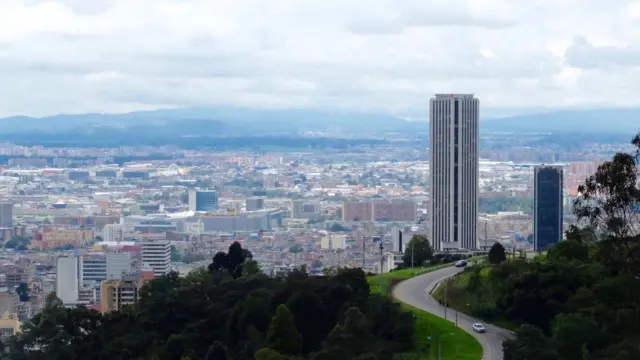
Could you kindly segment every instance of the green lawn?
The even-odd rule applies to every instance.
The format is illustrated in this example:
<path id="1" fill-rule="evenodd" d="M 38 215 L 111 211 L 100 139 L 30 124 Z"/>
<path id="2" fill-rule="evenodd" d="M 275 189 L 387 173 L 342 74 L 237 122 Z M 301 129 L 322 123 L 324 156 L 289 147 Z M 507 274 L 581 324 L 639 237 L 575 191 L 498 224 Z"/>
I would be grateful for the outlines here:
<path id="1" fill-rule="evenodd" d="M 452 323 L 429 313 L 402 303 L 403 308 L 413 313 L 416 319 L 415 332 L 416 349 L 413 353 L 396 355 L 397 360 L 406 360 L 437 359 L 437 346 L 440 339 L 441 360 L 480 360 L 482 356 L 482 348 L 475 338 L 466 332 L 458 328 Z M 401 281 L 415 276 L 447 267 L 454 264 L 443 264 L 429 267 L 399 270 L 383 274 L 383 292 L 380 287 L 380 275 L 368 276 L 368 280 L 372 292 L 390 294 L 390 289 L 396 284 Z"/>

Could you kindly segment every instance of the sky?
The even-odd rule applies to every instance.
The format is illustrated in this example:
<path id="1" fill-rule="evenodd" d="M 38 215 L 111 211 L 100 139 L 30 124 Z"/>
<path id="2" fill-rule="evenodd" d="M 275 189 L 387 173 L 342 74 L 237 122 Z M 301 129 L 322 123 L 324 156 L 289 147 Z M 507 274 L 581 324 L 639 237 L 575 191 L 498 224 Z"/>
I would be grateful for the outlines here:
<path id="1" fill-rule="evenodd" d="M 309 108 L 383 112 L 415 119 L 427 114 L 428 99 L 435 93 L 476 93 L 484 110 L 492 113 L 536 111 L 540 109 L 627 106 L 640 105 L 640 1 L 606 0 L 547 0 L 527 1 L 497 0 L 215 0 L 0 0 L 0 116 L 23 115 L 40 116 L 62 113 L 117 112 L 191 106 L 232 106 L 278 108 Z"/>

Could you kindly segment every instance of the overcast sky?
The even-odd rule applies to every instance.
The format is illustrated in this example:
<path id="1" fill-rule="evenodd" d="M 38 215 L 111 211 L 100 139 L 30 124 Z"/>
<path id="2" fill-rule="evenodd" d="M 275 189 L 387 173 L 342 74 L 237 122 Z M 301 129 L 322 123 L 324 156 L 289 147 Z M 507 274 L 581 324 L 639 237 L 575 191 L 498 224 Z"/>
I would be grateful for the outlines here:
<path id="1" fill-rule="evenodd" d="M 37 115 L 86 112 L 116 112 L 181 106 L 232 105 L 257 107 L 304 107 L 383 111 L 415 118 L 426 113 L 430 96 L 437 92 L 470 92 L 479 96 L 483 109 L 518 109 L 599 106 L 636 106 L 640 100 L 640 1 L 607 0 L 545 0 L 527 1 L 501 0 L 187 0 L 0 0 L 0 116 L 20 114 Z"/>

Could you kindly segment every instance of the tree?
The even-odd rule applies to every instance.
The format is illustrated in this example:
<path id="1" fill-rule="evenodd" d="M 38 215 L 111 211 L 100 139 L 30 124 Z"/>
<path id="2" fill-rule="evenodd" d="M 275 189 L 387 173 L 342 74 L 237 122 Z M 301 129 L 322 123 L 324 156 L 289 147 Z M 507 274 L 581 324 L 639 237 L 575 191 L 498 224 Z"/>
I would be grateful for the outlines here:
<path id="1" fill-rule="evenodd" d="M 303 251 L 302 246 L 298 244 L 296 244 L 289 247 L 289 252 L 295 254 L 297 254 Z"/>
<path id="2" fill-rule="evenodd" d="M 544 333 L 538 328 L 528 325 L 524 325 L 516 331 L 516 339 L 508 340 L 503 343 L 504 360 L 562 360 L 554 348 L 554 345 L 551 340 L 544 336 Z"/>
<path id="3" fill-rule="evenodd" d="M 593 348 L 588 344 L 595 344 L 600 336 L 597 322 L 593 317 L 580 314 L 560 314 L 555 318 L 552 330 L 554 343 L 557 344 L 558 353 L 563 360 L 584 360 L 583 357 L 584 352 L 589 352 Z"/>
<path id="4" fill-rule="evenodd" d="M 245 261 L 242 268 L 242 275 L 245 276 L 250 276 L 262 273 L 259 264 L 254 260 L 250 259 Z"/>
<path id="5" fill-rule="evenodd" d="M 404 251 L 403 259 L 403 263 L 408 267 L 419 266 L 423 265 L 425 261 L 432 259 L 433 255 L 433 251 L 428 240 L 424 235 L 420 235 L 416 234 L 411 239 L 407 245 Z"/>
<path id="6" fill-rule="evenodd" d="M 274 350 L 270 348 L 263 348 L 261 349 L 255 353 L 255 360 L 287 360 L 287 357 Z"/>
<path id="7" fill-rule="evenodd" d="M 269 326 L 266 339 L 271 349 L 272 349 L 282 354 L 289 354 L 294 355 L 300 353 L 302 346 L 302 339 L 300 334 L 296 329 L 293 315 L 287 306 L 282 304 L 277 307 L 276 313 Z"/>
<path id="8" fill-rule="evenodd" d="M 506 259 L 506 252 L 504 247 L 501 243 L 497 242 L 491 247 L 491 248 L 488 254 L 488 258 L 490 263 L 493 264 L 499 264 L 505 261 Z"/>
<path id="9" fill-rule="evenodd" d="M 41 359 L 59 360 L 80 358 L 125 360 L 132 359 L 170 360 L 184 358 L 208 360 L 224 360 L 231 357 L 235 360 L 272 359 L 310 359 L 319 354 L 330 354 L 332 360 L 341 358 L 345 344 L 347 353 L 355 353 L 350 359 L 363 355 L 362 359 L 391 359 L 388 354 L 405 352 L 412 349 L 413 316 L 387 297 L 370 294 L 366 276 L 361 269 L 338 269 L 334 275 L 321 277 L 309 276 L 303 269 L 293 271 L 288 277 L 244 276 L 234 278 L 227 273 L 226 253 L 218 268 L 196 270 L 183 277 L 174 272 L 153 279 L 141 288 L 139 301 L 133 306 L 124 307 L 118 311 L 102 313 L 79 306 L 67 309 L 53 293 L 49 296 L 42 311 L 24 323 L 18 336 L 4 342 L 7 358 L 18 360 Z M 330 340 L 330 329 L 336 329 Z"/>
<path id="10" fill-rule="evenodd" d="M 227 360 L 227 352 L 226 348 L 222 342 L 218 341 L 215 341 L 209 348 L 205 356 L 204 360 Z"/>
<path id="11" fill-rule="evenodd" d="M 347 232 L 352 230 L 348 228 L 336 222 L 337 223 L 333 223 L 329 229 L 332 232 Z"/>
<path id="12" fill-rule="evenodd" d="M 329 330 L 327 318 L 327 310 L 323 303 L 321 298 L 317 294 L 306 291 L 295 293 L 288 301 L 286 305 L 291 311 L 294 317 L 294 323 L 303 340 L 302 351 L 306 353 L 316 349 L 321 343 L 326 336 Z"/>
<path id="13" fill-rule="evenodd" d="M 5 243 L 5 248 L 14 249 L 20 251 L 28 250 L 27 249 L 28 245 L 30 245 L 31 240 L 28 238 L 21 236 L 15 235 L 17 236 L 13 236 L 10 240 Z"/>
<path id="14" fill-rule="evenodd" d="M 579 194 L 574 203 L 574 212 L 579 220 L 587 221 L 590 227 L 598 231 L 598 255 L 601 261 L 614 272 L 625 272 L 633 276 L 640 276 L 640 229 L 637 225 L 640 220 L 640 181 L 638 181 L 640 154 L 640 132 L 632 139 L 632 144 L 635 148 L 634 153 L 617 153 L 611 160 L 601 164 L 594 175 L 590 176 L 578 189 Z"/>
<path id="15" fill-rule="evenodd" d="M 235 242 L 230 245 L 227 253 L 219 252 L 213 257 L 213 261 L 208 267 L 210 272 L 226 272 L 232 275 L 233 278 L 237 278 L 241 276 L 245 260 L 252 259 L 253 256 L 249 250 L 243 249 L 238 242 Z"/>
<path id="16" fill-rule="evenodd" d="M 346 311 L 344 323 L 336 325 L 327 338 L 327 348 L 335 353 L 340 358 L 347 358 L 352 359 L 367 352 L 372 346 L 372 338 L 369 325 L 365 316 L 357 307 L 351 307 Z"/>
<path id="17" fill-rule="evenodd" d="M 585 263 L 589 261 L 589 249 L 587 245 L 579 242 L 575 240 L 568 240 L 563 241 L 548 249 L 547 254 L 547 259 L 551 261 L 572 261 L 580 263 Z"/>
<path id="18" fill-rule="evenodd" d="M 30 296 L 29 295 L 29 288 L 27 283 L 20 283 L 16 288 L 16 294 L 18 295 L 21 302 L 25 302 L 29 301 Z"/>
<path id="19" fill-rule="evenodd" d="M 182 255 L 178 252 L 176 247 L 173 245 L 172 244 L 170 248 L 171 260 L 173 262 L 180 262 L 182 259 Z"/>

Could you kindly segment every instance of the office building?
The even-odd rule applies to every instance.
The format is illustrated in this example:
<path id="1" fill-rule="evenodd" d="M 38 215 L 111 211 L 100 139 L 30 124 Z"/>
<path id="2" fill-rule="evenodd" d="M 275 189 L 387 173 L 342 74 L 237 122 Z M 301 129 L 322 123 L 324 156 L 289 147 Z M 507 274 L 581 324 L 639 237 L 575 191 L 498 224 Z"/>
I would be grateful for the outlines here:
<path id="1" fill-rule="evenodd" d="M 227 215 L 208 215 L 189 218 L 186 223 L 186 227 L 197 231 L 214 232 L 251 232 L 278 228 L 282 226 L 282 220 L 286 213 L 282 210 L 258 210 L 253 212 Z"/>
<path id="2" fill-rule="evenodd" d="M 21 324 L 17 316 L 13 314 L 8 314 L 4 313 L 0 315 L 0 340 L 4 341 L 17 334 L 20 332 Z"/>
<path id="3" fill-rule="evenodd" d="M 101 312 L 119 311 L 124 305 L 132 305 L 136 303 L 139 297 L 139 292 L 144 282 L 138 276 L 132 275 L 127 275 L 118 280 L 108 280 L 101 284 L 100 309 L 101 307 Z"/>
<path id="4" fill-rule="evenodd" d="M 246 199 L 246 211 L 253 211 L 260 210 L 264 209 L 264 198 L 262 197 L 251 197 Z"/>
<path id="5" fill-rule="evenodd" d="M 372 213 L 373 221 L 408 221 L 412 222 L 416 220 L 417 208 L 416 204 L 413 200 L 397 199 L 392 200 L 378 200 L 372 202 Z"/>
<path id="6" fill-rule="evenodd" d="M 79 277 L 78 271 L 79 269 L 79 261 L 77 256 L 59 256 L 56 261 L 56 294 L 63 304 L 76 304 L 78 301 Z"/>
<path id="7" fill-rule="evenodd" d="M 536 251 L 543 251 L 560 241 L 563 236 L 563 172 L 562 167 L 541 165 L 534 168 L 534 246 Z"/>
<path id="8" fill-rule="evenodd" d="M 478 135 L 479 131 L 479 100 L 471 94 L 437 94 L 430 102 L 430 151 L 429 155 L 430 165 L 430 239 L 436 250 L 468 249 L 477 249 L 478 186 L 479 168 Z"/>
<path id="9" fill-rule="evenodd" d="M 79 259 L 80 263 L 80 285 L 89 285 L 92 283 L 99 283 L 105 280 L 112 279 L 120 279 L 124 274 L 128 274 L 132 272 L 132 266 L 133 262 L 131 253 L 127 252 L 121 253 L 92 253 L 82 254 Z"/>
<path id="10" fill-rule="evenodd" d="M 97 253 L 95 254 L 83 254 L 79 257 L 80 279 L 80 284 L 83 285 L 94 282 L 100 282 L 106 279 L 106 266 L 107 268 L 106 258 L 105 254 Z"/>
<path id="11" fill-rule="evenodd" d="M 354 201 L 347 201 L 343 203 L 342 210 L 342 221 L 402 221 L 411 222 L 415 221 L 417 214 L 417 208 L 416 204 L 413 200 L 403 199 L 394 199 L 390 200 L 376 200 Z"/>
<path id="12" fill-rule="evenodd" d="M 13 228 L 13 211 L 14 203 L 6 201 L 0 201 L 0 228 Z"/>
<path id="13" fill-rule="evenodd" d="M 317 201 L 309 200 L 293 200 L 292 203 L 291 215 L 293 219 L 310 219 L 320 215 L 320 211 L 321 212 L 319 203 Z"/>
<path id="14" fill-rule="evenodd" d="M 204 212 L 213 211 L 217 209 L 218 205 L 218 199 L 216 191 L 212 190 L 189 190 L 189 210 L 194 211 L 199 211 Z"/>
<path id="15" fill-rule="evenodd" d="M 141 242 L 142 251 L 141 254 L 141 259 L 143 264 L 148 264 L 153 271 L 154 276 L 161 276 L 166 274 L 170 271 L 171 257 L 171 244 L 167 241 L 156 241 L 149 240 Z"/>
<path id="16" fill-rule="evenodd" d="M 131 252 L 123 252 L 119 253 L 106 253 L 106 279 L 121 279 L 124 274 L 130 274 L 133 270 L 133 261 Z"/>

